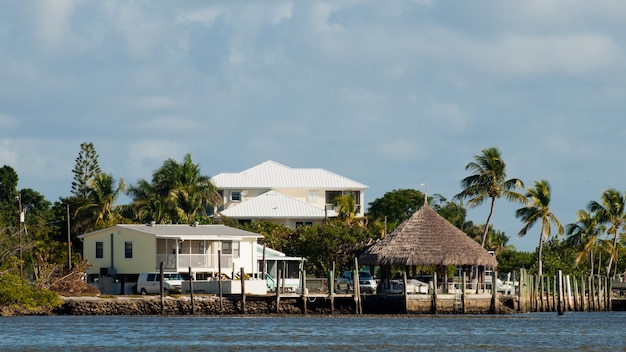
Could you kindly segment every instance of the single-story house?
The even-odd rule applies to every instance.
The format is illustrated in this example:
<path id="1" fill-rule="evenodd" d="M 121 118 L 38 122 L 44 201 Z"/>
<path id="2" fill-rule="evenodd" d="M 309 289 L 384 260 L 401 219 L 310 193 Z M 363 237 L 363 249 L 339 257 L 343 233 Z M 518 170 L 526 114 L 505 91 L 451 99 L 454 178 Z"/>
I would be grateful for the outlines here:
<path id="1" fill-rule="evenodd" d="M 83 241 L 83 257 L 92 265 L 87 272 L 91 281 L 100 276 L 115 276 L 126 281 L 135 281 L 139 273 L 159 270 L 162 262 L 164 271 L 187 274 L 190 268 L 196 279 L 204 279 L 216 276 L 221 268 L 221 273 L 231 277 L 243 268 L 246 274 L 257 275 L 259 254 L 257 248 L 257 241 L 263 235 L 222 225 L 200 225 L 195 223 L 190 225 L 150 224 L 121 224 L 77 236 Z"/>

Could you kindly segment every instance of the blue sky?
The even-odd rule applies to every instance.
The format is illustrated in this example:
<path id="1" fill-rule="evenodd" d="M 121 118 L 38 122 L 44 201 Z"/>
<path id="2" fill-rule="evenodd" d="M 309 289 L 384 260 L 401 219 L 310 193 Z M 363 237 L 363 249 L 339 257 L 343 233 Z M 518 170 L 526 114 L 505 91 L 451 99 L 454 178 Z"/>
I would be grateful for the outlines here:
<path id="1" fill-rule="evenodd" d="M 72 169 L 82 142 L 94 142 L 102 170 L 131 183 L 146 178 L 168 158 L 179 160 L 188 152 L 206 175 L 240 171 L 270 159 L 291 167 L 320 167 L 369 185 L 366 203 L 394 189 L 413 188 L 453 198 L 466 174 L 465 165 L 484 148 L 498 146 L 508 166 L 508 176 L 520 178 L 530 187 L 536 180 L 547 179 L 552 185 L 552 210 L 564 224 L 575 222 L 576 212 L 611 187 L 626 192 L 624 154 L 626 147 L 626 42 L 626 2 L 620 0 L 432 1 L 111 1 L 62 0 L 50 1 L 5 0 L 0 5 L 0 164 L 14 167 L 20 178 L 19 188 L 34 188 L 52 201 L 71 194 Z M 535 250 L 540 228 L 536 227 L 522 240 L 516 236 L 522 224 L 512 214 L 518 206 L 498 200 L 492 224 L 512 238 L 509 242 L 521 250 Z M 469 212 L 469 220 L 483 224 L 488 211 L 486 204 Z"/>

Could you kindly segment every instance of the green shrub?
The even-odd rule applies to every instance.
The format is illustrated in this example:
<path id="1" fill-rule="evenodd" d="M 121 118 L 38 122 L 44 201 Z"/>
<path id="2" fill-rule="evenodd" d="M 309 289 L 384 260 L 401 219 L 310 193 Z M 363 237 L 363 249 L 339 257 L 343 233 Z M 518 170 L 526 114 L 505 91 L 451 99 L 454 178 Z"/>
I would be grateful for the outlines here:
<path id="1" fill-rule="evenodd" d="M 30 310 L 45 308 L 50 309 L 60 307 L 63 303 L 59 295 L 44 288 L 30 283 L 23 279 L 18 275 L 10 273 L 5 273 L 0 275 L 0 305 L 15 308 L 22 308 Z"/>

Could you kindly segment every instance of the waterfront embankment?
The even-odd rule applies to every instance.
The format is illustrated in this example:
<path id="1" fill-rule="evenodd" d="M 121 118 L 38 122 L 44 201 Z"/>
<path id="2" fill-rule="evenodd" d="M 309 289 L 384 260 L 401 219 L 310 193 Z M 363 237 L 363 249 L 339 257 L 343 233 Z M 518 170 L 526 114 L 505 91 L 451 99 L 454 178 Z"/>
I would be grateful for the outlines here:
<path id="1" fill-rule="evenodd" d="M 162 301 L 160 296 L 113 296 L 63 297 L 64 305 L 52 313 L 58 315 L 189 315 L 193 314 L 204 315 L 239 315 L 243 314 L 258 315 L 269 315 L 273 314 L 286 315 L 298 315 L 305 314 L 305 309 L 301 298 L 297 297 L 291 298 L 283 298 L 277 308 L 275 298 L 266 296 L 256 297 L 247 296 L 245 302 L 239 297 L 221 297 L 214 295 L 195 295 L 193 302 L 189 296 L 182 295 L 180 296 L 165 296 Z M 352 314 L 355 313 L 348 300 L 336 303 L 332 312 L 328 303 L 323 299 L 308 300 L 306 304 L 306 314 Z"/>

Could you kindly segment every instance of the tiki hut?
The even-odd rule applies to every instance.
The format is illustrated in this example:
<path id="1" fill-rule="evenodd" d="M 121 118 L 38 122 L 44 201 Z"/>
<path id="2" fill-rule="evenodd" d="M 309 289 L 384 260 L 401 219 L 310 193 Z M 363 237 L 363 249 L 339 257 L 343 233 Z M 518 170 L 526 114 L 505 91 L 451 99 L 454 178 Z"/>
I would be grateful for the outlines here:
<path id="1" fill-rule="evenodd" d="M 359 257 L 359 263 L 372 266 L 379 265 L 383 282 L 391 277 L 391 267 L 404 267 L 410 277 L 409 268 L 413 268 L 413 277 L 417 266 L 434 266 L 445 278 L 447 271 L 446 266 L 454 266 L 473 271 L 476 282 L 484 282 L 484 271 L 486 267 L 493 268 L 497 267 L 497 260 L 478 243 L 437 213 L 426 203 L 408 219 L 403 222 L 392 232 L 366 249 Z"/>

